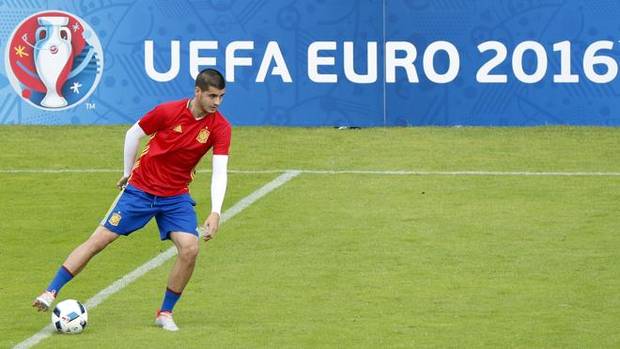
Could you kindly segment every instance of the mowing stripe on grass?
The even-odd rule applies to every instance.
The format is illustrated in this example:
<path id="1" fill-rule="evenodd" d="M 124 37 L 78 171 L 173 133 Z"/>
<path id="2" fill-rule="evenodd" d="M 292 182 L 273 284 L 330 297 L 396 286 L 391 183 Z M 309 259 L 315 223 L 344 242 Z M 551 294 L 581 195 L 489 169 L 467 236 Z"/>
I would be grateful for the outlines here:
<path id="1" fill-rule="evenodd" d="M 93 309 L 112 295 L 118 292 L 151 270 L 158 267 L 175 255 L 177 251 L 175 247 L 171 247 L 113 283 L 85 302 L 85 306 L 89 309 Z M 223 213 L 221 219 L 221 223 L 226 222 L 261 198 L 289 181 L 301 173 L 298 171 L 286 171 L 286 172 L 239 201 Z M 18 344 L 13 348 L 29 348 L 37 344 L 54 333 L 55 331 L 54 327 L 50 324 L 29 338 Z"/>
<path id="2" fill-rule="evenodd" d="M 293 172 L 307 174 L 328 174 L 332 175 L 345 174 L 393 175 L 443 176 L 570 176 L 600 176 L 615 177 L 620 176 L 620 172 L 592 171 L 594 172 L 582 171 L 486 171 L 482 170 L 476 171 L 438 171 L 416 170 L 324 170 L 302 169 L 275 169 L 239 170 L 229 169 L 228 173 L 245 174 L 272 174 L 286 172 Z M 122 173 L 121 169 L 0 169 L 0 174 L 46 174 L 69 173 Z M 198 173 L 210 173 L 212 170 L 197 170 Z"/>

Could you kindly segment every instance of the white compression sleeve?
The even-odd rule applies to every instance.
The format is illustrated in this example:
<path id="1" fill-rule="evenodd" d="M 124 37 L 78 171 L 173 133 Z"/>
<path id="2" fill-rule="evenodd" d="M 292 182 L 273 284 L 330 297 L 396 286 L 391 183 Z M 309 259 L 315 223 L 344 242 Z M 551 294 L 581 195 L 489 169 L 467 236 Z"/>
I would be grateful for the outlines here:
<path id="1" fill-rule="evenodd" d="M 124 168 L 123 173 L 124 177 L 128 177 L 131 173 L 135 161 L 140 139 L 146 135 L 137 122 L 127 131 L 124 146 Z"/>
<path id="2" fill-rule="evenodd" d="M 228 155 L 213 155 L 212 163 L 213 167 L 211 186 L 211 198 L 212 208 L 211 212 L 215 212 L 221 215 L 221 210 L 223 203 L 227 185 L 227 171 Z"/>

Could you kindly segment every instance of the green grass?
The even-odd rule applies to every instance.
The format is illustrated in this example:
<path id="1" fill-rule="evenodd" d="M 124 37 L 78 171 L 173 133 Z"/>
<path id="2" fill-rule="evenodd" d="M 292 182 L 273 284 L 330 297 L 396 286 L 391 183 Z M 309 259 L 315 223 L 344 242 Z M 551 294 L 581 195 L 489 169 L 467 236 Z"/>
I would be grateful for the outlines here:
<path id="1" fill-rule="evenodd" d="M 152 325 L 155 310 L 160 304 L 171 260 L 91 310 L 88 330 L 77 336 L 55 335 L 43 341 L 38 347 L 150 348 L 168 346 L 195 348 L 209 347 L 266 348 L 295 347 L 408 348 L 412 347 L 613 348 L 620 346 L 620 239 L 619 234 L 620 176 L 407 176 L 356 174 L 301 174 L 224 224 L 218 238 L 203 246 L 195 273 L 174 313 L 181 332 L 168 334 Z M 469 171 L 553 171 L 620 172 L 620 128 L 428 128 L 355 130 L 264 128 L 235 128 L 231 169 L 320 169 Z M 38 314 L 30 308 L 31 299 L 45 286 L 66 255 L 89 235 L 116 195 L 114 173 L 0 173 L 0 264 L 1 347 L 9 347 L 31 336 L 49 322 L 49 314 Z M 120 168 L 124 127 L 0 127 L 0 169 Z M 64 288 L 61 297 L 85 300 L 171 245 L 159 242 L 154 223 L 128 238 L 121 239 L 96 257 L 86 270 Z M 225 209 L 279 174 L 231 174 Z M 201 173 L 191 187 L 202 219 L 209 208 L 209 174 Z"/>

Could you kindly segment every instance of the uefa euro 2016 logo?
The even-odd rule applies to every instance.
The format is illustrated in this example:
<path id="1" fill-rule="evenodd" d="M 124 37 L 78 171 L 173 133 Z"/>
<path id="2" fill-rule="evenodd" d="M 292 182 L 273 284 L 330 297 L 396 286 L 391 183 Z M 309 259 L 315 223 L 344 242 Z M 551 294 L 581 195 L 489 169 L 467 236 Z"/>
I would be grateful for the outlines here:
<path id="1" fill-rule="evenodd" d="M 103 67 L 103 51 L 99 40 L 93 29 L 82 19 L 72 14 L 61 11 L 43 11 L 30 16 L 21 22 L 14 31 L 7 43 L 5 54 L 6 71 L 12 86 L 22 98 L 37 108 L 55 111 L 68 109 L 85 101 L 95 90 L 101 78 Z"/>

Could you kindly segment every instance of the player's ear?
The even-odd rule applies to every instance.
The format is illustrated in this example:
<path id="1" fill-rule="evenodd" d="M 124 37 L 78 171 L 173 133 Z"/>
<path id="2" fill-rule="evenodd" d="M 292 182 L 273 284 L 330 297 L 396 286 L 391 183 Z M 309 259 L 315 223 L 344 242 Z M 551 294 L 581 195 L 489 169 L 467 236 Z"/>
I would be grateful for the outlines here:
<path id="1" fill-rule="evenodd" d="M 195 88 L 195 96 L 198 97 L 199 97 L 199 96 L 202 91 L 197 85 Z"/>

